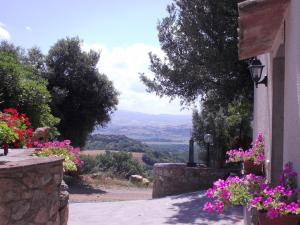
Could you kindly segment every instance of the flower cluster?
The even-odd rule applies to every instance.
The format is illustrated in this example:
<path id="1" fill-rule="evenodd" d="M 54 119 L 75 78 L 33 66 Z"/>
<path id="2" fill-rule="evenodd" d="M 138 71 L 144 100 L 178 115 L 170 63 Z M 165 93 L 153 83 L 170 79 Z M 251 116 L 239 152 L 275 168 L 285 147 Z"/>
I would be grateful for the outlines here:
<path id="1" fill-rule="evenodd" d="M 267 212 L 267 216 L 271 219 L 273 219 L 283 215 L 292 214 L 300 214 L 300 198 L 296 201 L 291 201 L 291 197 L 296 196 L 297 193 L 296 190 L 291 189 L 287 189 L 286 187 L 279 185 L 273 188 L 272 188 L 268 185 L 266 185 L 261 191 L 260 193 L 259 193 L 249 201 L 249 209 L 254 208 L 260 211 L 262 211 Z"/>
<path id="2" fill-rule="evenodd" d="M 77 171 L 79 166 L 80 168 L 83 164 L 83 163 L 79 158 L 79 156 L 80 148 L 75 148 L 71 146 L 71 141 L 69 140 L 66 140 L 62 141 L 56 141 L 43 143 L 35 142 L 33 143 L 35 147 L 37 147 L 36 151 L 35 151 L 34 155 L 42 157 L 51 156 L 56 156 L 63 157 L 64 159 L 64 171 L 66 172 Z"/>
<path id="3" fill-rule="evenodd" d="M 247 205 L 248 201 L 253 197 L 253 193 L 257 190 L 259 190 L 260 185 L 265 181 L 263 177 L 252 175 L 254 174 L 249 174 L 242 178 L 236 177 L 238 176 L 233 177 L 229 177 L 225 180 L 218 179 L 220 180 L 214 182 L 213 187 L 207 190 L 206 195 L 209 198 L 215 199 L 211 202 L 205 203 L 204 207 L 204 211 L 211 212 L 216 212 L 221 213 L 225 207 L 232 205 L 243 205 L 243 206 Z"/>
<path id="4" fill-rule="evenodd" d="M 282 174 L 279 178 L 280 180 L 280 184 L 290 189 L 296 189 L 297 187 L 297 173 L 294 171 L 293 166 L 291 162 L 287 162 L 289 163 L 285 164 Z"/>
<path id="5" fill-rule="evenodd" d="M 293 169 L 292 163 L 288 162 L 284 167 L 283 173 L 280 178 L 280 185 L 273 187 L 266 183 L 263 177 L 257 176 L 250 174 L 242 178 L 236 177 L 230 177 L 225 180 L 219 180 L 214 183 L 212 188 L 207 191 L 207 197 L 216 199 L 212 202 L 208 202 L 205 204 L 203 209 L 208 212 L 216 212 L 221 213 L 224 209 L 225 206 L 238 205 L 248 206 L 249 209 L 255 209 L 261 212 L 266 212 L 268 218 L 273 219 L 285 215 L 296 214 L 300 214 L 300 199 L 297 200 L 297 196 L 298 192 L 296 182 L 297 174 Z"/>
<path id="6" fill-rule="evenodd" d="M 12 108 L 7 108 L 9 109 L 4 109 L 3 113 L 0 113 L 0 122 L 5 124 L 15 133 L 17 138 L 16 138 L 10 143 L 5 143 L 12 146 L 9 147 L 19 148 L 24 146 L 29 147 L 33 146 L 31 140 L 33 131 L 30 124 L 29 119 L 25 114 L 18 113 L 16 109 Z"/>
<path id="7" fill-rule="evenodd" d="M 226 154 L 227 154 L 229 158 L 227 161 L 227 163 L 234 162 L 238 162 L 245 161 L 249 160 L 254 162 L 254 164 L 258 165 L 262 164 L 265 160 L 264 151 L 264 142 L 263 137 L 261 132 L 260 134 L 259 132 L 258 137 L 252 145 L 251 148 L 245 151 L 244 152 L 241 148 L 237 150 L 235 149 L 227 151 Z"/>

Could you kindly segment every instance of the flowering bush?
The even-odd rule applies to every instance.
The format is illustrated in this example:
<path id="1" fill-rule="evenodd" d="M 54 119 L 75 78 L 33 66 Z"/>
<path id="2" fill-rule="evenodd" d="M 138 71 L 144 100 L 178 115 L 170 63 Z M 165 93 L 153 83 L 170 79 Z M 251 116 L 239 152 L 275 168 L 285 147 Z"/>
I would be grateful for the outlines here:
<path id="1" fill-rule="evenodd" d="M 255 195 L 249 202 L 249 208 L 254 208 L 260 211 L 267 212 L 267 218 L 274 219 L 280 216 L 291 214 L 300 214 L 300 199 L 297 200 L 297 195 L 298 193 L 296 180 L 297 178 L 297 173 L 293 169 L 292 163 L 290 162 L 284 166 L 283 174 L 280 177 L 280 184 L 275 187 L 270 187 L 269 185 L 265 185 L 261 186 L 260 192 Z"/>
<path id="2" fill-rule="evenodd" d="M 29 119 L 25 114 L 22 114 L 18 113 L 16 109 L 12 108 L 7 108 L 9 109 L 4 109 L 3 113 L 0 112 L 0 122 L 6 124 L 9 129 L 13 130 L 11 131 L 17 135 L 12 142 L 5 144 L 10 144 L 11 146 L 9 147 L 16 147 L 14 148 L 24 147 L 22 146 L 30 147 L 32 146 L 31 139 L 33 131 L 30 124 Z"/>
<path id="3" fill-rule="evenodd" d="M 64 159 L 63 165 L 64 167 L 64 171 L 67 172 L 73 172 L 78 170 L 78 167 L 81 167 L 83 163 L 79 158 L 79 154 L 80 150 L 79 148 L 73 148 L 71 145 L 71 141 L 67 140 L 66 140 L 59 142 L 60 141 L 48 142 L 43 144 L 36 142 L 34 142 L 34 146 L 38 148 L 33 155 L 42 157 L 55 156 L 63 157 Z"/>
<path id="4" fill-rule="evenodd" d="M 280 183 L 277 187 L 272 187 L 264 181 L 264 177 L 256 176 L 249 174 L 242 178 L 236 177 L 229 177 L 225 180 L 219 180 L 214 183 L 212 188 L 207 191 L 207 197 L 216 199 L 212 202 L 208 202 L 205 204 L 203 209 L 208 212 L 216 212 L 221 213 L 226 206 L 235 205 L 241 205 L 246 206 L 250 209 L 254 208 L 261 212 L 266 212 L 269 219 L 274 219 L 281 216 L 293 214 L 300 214 L 300 199 L 297 200 L 297 196 L 298 192 L 296 182 L 297 174 L 293 169 L 292 163 L 287 163 L 284 167 L 283 173 L 280 178 Z"/>
<path id="5" fill-rule="evenodd" d="M 234 150 L 230 150 L 225 153 L 229 156 L 229 159 L 226 161 L 227 163 L 232 162 L 238 162 L 245 161 L 249 160 L 254 162 L 254 164 L 258 165 L 262 164 L 265 160 L 264 153 L 264 143 L 262 133 L 260 133 L 259 132 L 258 137 L 254 143 L 252 144 L 251 148 L 245 151 L 243 151 L 243 149 Z"/>
<path id="6" fill-rule="evenodd" d="M 4 145 L 8 145 L 12 143 L 17 139 L 17 135 L 12 129 L 8 127 L 6 123 L 4 123 L 0 122 L 0 146 L 4 147 Z"/>
<path id="7" fill-rule="evenodd" d="M 206 194 L 208 198 L 215 199 L 211 202 L 207 202 L 204 206 L 204 211 L 211 212 L 215 211 L 219 213 L 223 211 L 225 207 L 232 205 L 241 205 L 246 206 L 249 200 L 253 198 L 253 193 L 259 189 L 261 184 L 264 183 L 264 178 L 256 175 L 250 174 L 242 178 L 236 177 L 238 176 L 233 177 L 229 177 L 225 180 L 220 179 L 214 183 L 212 188 L 208 189 Z"/>

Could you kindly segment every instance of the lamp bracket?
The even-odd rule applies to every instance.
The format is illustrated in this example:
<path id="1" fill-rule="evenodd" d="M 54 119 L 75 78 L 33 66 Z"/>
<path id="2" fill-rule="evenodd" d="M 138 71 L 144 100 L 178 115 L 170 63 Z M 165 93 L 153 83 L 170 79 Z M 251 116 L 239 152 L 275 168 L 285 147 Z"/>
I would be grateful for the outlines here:
<path id="1" fill-rule="evenodd" d="M 268 78 L 266 74 L 262 80 L 255 83 L 257 89 L 258 85 L 259 84 L 264 84 L 267 88 Z"/>

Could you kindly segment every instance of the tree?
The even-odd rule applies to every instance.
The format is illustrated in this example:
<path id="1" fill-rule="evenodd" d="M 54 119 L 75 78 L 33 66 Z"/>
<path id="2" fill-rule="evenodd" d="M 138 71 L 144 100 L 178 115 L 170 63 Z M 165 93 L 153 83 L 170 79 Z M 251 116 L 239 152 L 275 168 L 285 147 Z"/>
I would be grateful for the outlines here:
<path id="1" fill-rule="evenodd" d="M 31 123 L 34 128 L 48 126 L 52 135 L 57 133 L 55 126 L 58 123 L 59 119 L 53 116 L 50 109 L 49 104 L 51 100 L 51 96 L 47 89 L 47 81 L 35 74 L 31 67 L 28 67 L 22 64 L 22 62 L 16 53 L 17 52 L 7 51 L 0 47 L 0 110 L 11 107 L 15 108 L 20 112 L 25 113 L 30 119 Z M 6 44 L 1 45 L 2 47 Z"/>
<path id="2" fill-rule="evenodd" d="M 118 102 L 117 97 L 118 93 L 114 88 L 112 83 L 104 74 L 100 74 L 96 66 L 100 57 L 99 53 L 93 51 L 87 52 L 82 51 L 81 46 L 81 41 L 77 38 L 68 38 L 60 40 L 50 49 L 46 58 L 48 89 L 53 97 L 51 107 L 55 116 L 61 118 L 58 128 L 63 138 L 70 139 L 72 143 L 78 146 L 84 146 L 86 138 L 96 125 L 104 126 L 110 119 L 110 115 L 116 108 Z"/>
<path id="3" fill-rule="evenodd" d="M 204 0 L 175 0 L 167 7 L 168 15 L 158 23 L 158 35 L 161 47 L 165 54 L 163 59 L 150 52 L 150 69 L 154 74 L 154 78 L 150 79 L 145 74 L 141 74 L 141 79 L 147 87 L 149 92 L 153 92 L 160 96 L 178 97 L 182 100 L 182 104 L 188 104 L 193 103 L 200 98 L 201 102 L 201 112 L 194 114 L 194 133 L 201 145 L 205 131 L 213 134 L 215 141 L 215 148 L 222 152 L 232 144 L 231 139 L 239 139 L 244 142 L 247 138 L 242 135 L 249 135 L 249 129 L 252 116 L 253 85 L 247 66 L 247 61 L 238 61 L 238 47 L 237 33 L 238 21 L 237 0 L 222 0 L 218 1 Z M 249 114 L 243 113 L 243 105 L 249 110 Z M 241 100 L 246 103 L 236 105 Z"/>
<path id="4" fill-rule="evenodd" d="M 219 103 L 225 105 L 232 101 L 236 96 L 243 95 L 251 100 L 253 91 L 253 87 L 247 67 L 247 63 L 238 61 L 237 36 L 238 15 L 237 10 L 237 0 L 223 0 L 219 1 L 201 0 L 176 0 L 166 8 L 169 14 L 158 25 L 158 35 L 161 47 L 165 54 L 165 58 L 161 59 L 157 55 L 150 53 L 150 68 L 154 75 L 153 79 L 148 78 L 142 73 L 141 78 L 148 88 L 148 91 L 153 92 L 160 96 L 165 95 L 172 98 L 177 97 L 181 98 L 183 102 L 188 103 L 195 101 L 199 96 L 205 99 L 208 95 L 214 95 L 214 101 Z"/>

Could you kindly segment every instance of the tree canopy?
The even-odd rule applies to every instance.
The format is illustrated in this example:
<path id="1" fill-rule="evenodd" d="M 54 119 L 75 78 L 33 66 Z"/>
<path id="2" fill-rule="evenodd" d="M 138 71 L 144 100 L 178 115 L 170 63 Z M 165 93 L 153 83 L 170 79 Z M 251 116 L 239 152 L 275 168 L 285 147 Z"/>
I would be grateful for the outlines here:
<path id="1" fill-rule="evenodd" d="M 83 146 L 89 133 L 93 131 L 95 125 L 99 125 L 104 126 L 110 119 L 110 114 L 116 109 L 118 92 L 114 88 L 112 82 L 108 80 L 107 76 L 100 73 L 96 67 L 100 57 L 99 53 L 94 51 L 84 52 L 81 48 L 81 41 L 77 38 L 66 38 L 58 41 L 51 47 L 46 58 L 47 71 L 45 75 L 48 81 L 48 89 L 52 96 L 51 108 L 55 116 L 61 118 L 58 128 L 63 138 L 70 139 L 74 145 Z"/>
<path id="2" fill-rule="evenodd" d="M 47 81 L 33 72 L 31 68 L 24 65 L 19 57 L 15 54 L 7 49 L 3 48 L 7 44 L 1 43 L 0 50 L 0 110 L 11 107 L 16 108 L 20 112 L 25 113 L 29 118 L 34 128 L 47 126 L 51 128 L 51 134 L 55 134 L 57 130 L 53 127 L 59 122 L 59 119 L 53 116 L 50 109 L 49 104 L 51 100 L 51 96 L 47 88 Z"/>
<path id="3" fill-rule="evenodd" d="M 247 63 L 238 60 L 237 37 L 237 27 L 238 21 L 237 4 L 237 0 L 224 0 L 220 1 L 200 0 L 174 0 L 173 4 L 168 5 L 167 10 L 169 15 L 161 20 L 158 25 L 158 35 L 162 50 L 165 54 L 165 58 L 159 58 L 157 55 L 150 53 L 150 68 L 154 75 L 153 80 L 143 74 L 141 78 L 148 88 L 148 91 L 153 92 L 161 96 L 179 97 L 183 102 L 188 103 L 195 101 L 200 96 L 203 100 L 209 95 L 213 95 L 216 102 L 226 105 L 240 95 L 252 98 L 253 87 L 247 67 Z"/>
<path id="4" fill-rule="evenodd" d="M 238 21 L 237 0 L 222 0 L 218 1 L 204 0 L 174 0 L 167 8 L 168 16 L 162 19 L 157 26 L 159 41 L 165 57 L 161 58 L 150 52 L 150 70 L 155 74 L 152 79 L 142 74 L 141 79 L 147 87 L 149 92 L 153 92 L 160 96 L 167 96 L 172 98 L 179 97 L 184 105 L 200 100 L 201 112 L 195 112 L 193 117 L 194 135 L 199 143 L 202 144 L 204 134 L 210 132 L 214 137 L 214 145 L 221 153 L 219 158 L 224 156 L 223 151 L 234 144 L 232 140 L 241 143 L 249 142 L 251 135 L 251 128 L 250 123 L 252 116 L 253 85 L 248 69 L 247 61 L 238 61 L 238 44 L 237 33 Z"/>

